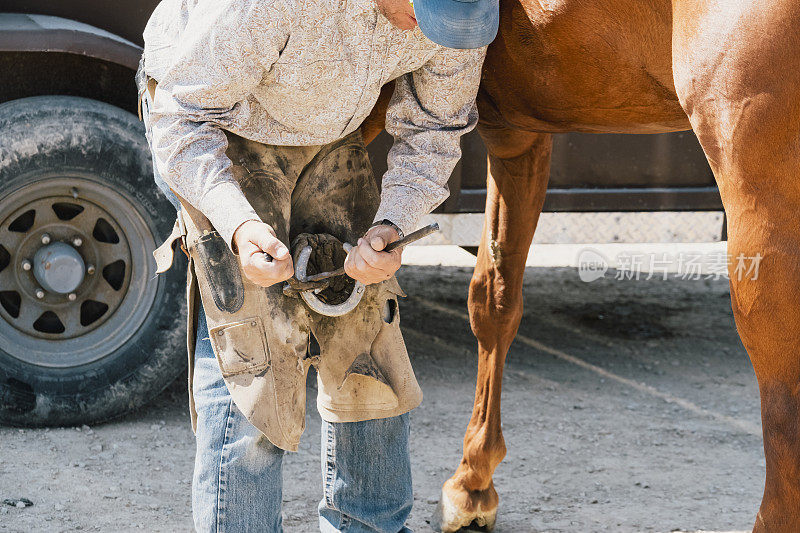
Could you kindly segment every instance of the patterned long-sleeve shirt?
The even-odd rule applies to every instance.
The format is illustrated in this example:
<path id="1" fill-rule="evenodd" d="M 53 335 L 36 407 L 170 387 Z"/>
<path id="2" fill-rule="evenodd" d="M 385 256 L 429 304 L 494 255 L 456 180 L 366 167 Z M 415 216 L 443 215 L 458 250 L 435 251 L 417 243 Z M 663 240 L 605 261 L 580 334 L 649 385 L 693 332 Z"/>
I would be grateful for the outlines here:
<path id="1" fill-rule="evenodd" d="M 408 234 L 420 219 L 448 196 L 447 181 L 461 154 L 459 138 L 478 122 L 475 101 L 485 49 L 465 50 L 446 49 L 428 40 L 419 30 L 400 31 L 378 12 L 373 0 L 162 0 L 145 29 L 144 71 L 158 82 L 151 111 L 152 141 L 156 168 L 173 190 L 205 215 L 230 245 L 234 231 L 245 221 L 259 218 L 244 196 L 232 174 L 224 130 L 263 144 L 298 146 L 328 144 L 356 130 L 371 111 L 385 82 L 397 80 L 386 118 L 386 129 L 396 139 L 388 157 L 388 170 L 382 180 L 382 198 L 375 220 L 389 219 Z"/>

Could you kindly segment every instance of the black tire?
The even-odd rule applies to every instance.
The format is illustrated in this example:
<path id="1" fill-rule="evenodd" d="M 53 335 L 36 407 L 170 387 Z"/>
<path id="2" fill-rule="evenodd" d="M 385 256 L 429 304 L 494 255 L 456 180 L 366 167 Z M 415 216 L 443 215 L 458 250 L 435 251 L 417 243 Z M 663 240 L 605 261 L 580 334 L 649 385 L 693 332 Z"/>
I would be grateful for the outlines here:
<path id="1" fill-rule="evenodd" d="M 146 261 L 147 268 L 131 269 L 130 283 L 140 275 L 146 275 L 145 285 L 152 301 L 138 306 L 140 324 L 126 334 L 124 344 L 84 364 L 54 367 L 47 364 L 34 364 L 12 354 L 14 347 L 0 343 L 0 423 L 25 426 L 90 424 L 110 419 L 142 406 L 169 385 L 186 367 L 184 275 L 185 266 L 177 263 L 168 273 L 155 277 L 151 250 L 140 249 L 130 251 L 136 261 Z M 26 187 L 59 177 L 62 181 L 79 175 L 81 183 L 97 183 L 97 190 L 114 190 L 136 210 L 125 214 L 143 221 L 154 243 L 160 243 L 170 232 L 175 217 L 174 210 L 154 184 L 150 157 L 142 124 L 131 114 L 113 106 L 89 99 L 61 96 L 44 96 L 5 102 L 0 107 L 0 208 Z M 0 307 L 0 331 L 19 336 L 21 331 L 13 322 Z M 137 302 L 138 295 L 130 292 L 120 296 L 122 302 Z M 20 258 L 9 257 L 6 268 L 13 267 Z M 70 340 L 73 344 L 82 338 L 78 336 Z M 0 230 L 8 221 L 0 220 Z M 113 313 L 123 313 L 121 305 Z"/>

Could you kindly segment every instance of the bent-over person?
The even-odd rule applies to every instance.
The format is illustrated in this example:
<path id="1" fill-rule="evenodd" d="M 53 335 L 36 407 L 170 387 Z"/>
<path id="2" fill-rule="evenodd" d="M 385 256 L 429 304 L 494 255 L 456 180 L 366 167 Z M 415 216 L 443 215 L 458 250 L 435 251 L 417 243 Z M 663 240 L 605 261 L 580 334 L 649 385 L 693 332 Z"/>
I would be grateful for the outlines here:
<path id="1" fill-rule="evenodd" d="M 394 276 L 401 263 L 401 250 L 384 251 L 385 246 L 417 228 L 418 220 L 447 198 L 447 180 L 460 156 L 460 137 L 477 124 L 475 101 L 485 49 L 497 31 L 498 0 L 423 0 L 414 6 L 405 0 L 162 0 L 145 29 L 145 50 L 139 76 L 144 118 L 158 183 L 180 211 L 172 238 L 156 252 L 160 270 L 169 266 L 173 241 L 181 239 L 189 256 L 190 404 L 197 445 L 191 502 L 197 531 L 281 532 L 281 463 L 285 451 L 296 451 L 305 423 L 306 376 L 312 365 L 317 370 L 317 407 L 322 419 L 322 465 L 323 497 L 318 507 L 321 531 L 388 532 L 409 531 L 405 524 L 413 502 L 409 448 L 409 412 L 423 399 L 400 332 L 397 298 L 404 295 Z M 395 137 L 380 190 L 358 128 L 376 103 L 381 87 L 394 79 L 396 85 L 386 116 L 386 130 Z M 300 261 L 319 272 L 343 265 L 347 275 L 334 278 L 315 296 L 332 310 L 356 293 L 360 299 L 352 310 L 340 315 L 318 312 L 286 284 Z"/>

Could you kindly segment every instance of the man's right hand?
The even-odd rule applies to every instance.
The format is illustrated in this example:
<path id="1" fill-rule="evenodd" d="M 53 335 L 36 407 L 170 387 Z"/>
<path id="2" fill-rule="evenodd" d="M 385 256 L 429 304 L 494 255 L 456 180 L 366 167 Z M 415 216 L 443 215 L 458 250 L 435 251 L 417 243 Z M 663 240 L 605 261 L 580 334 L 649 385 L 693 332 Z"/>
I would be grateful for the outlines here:
<path id="1" fill-rule="evenodd" d="M 244 275 L 252 282 L 263 287 L 267 287 L 286 280 L 292 277 L 294 273 L 293 261 L 286 246 L 277 238 L 274 229 L 269 225 L 259 221 L 251 220 L 240 225 L 234 233 L 233 238 L 234 245 L 238 251 L 238 255 Z"/>

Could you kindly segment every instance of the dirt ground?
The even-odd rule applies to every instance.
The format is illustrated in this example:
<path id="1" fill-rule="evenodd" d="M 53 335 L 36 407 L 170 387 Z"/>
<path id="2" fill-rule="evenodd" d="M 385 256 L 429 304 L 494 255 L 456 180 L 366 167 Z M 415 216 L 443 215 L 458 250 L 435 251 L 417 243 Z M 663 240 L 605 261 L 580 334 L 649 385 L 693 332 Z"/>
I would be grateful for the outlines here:
<path id="1" fill-rule="evenodd" d="M 526 277 L 524 319 L 504 379 L 504 433 L 509 452 L 494 478 L 501 500 L 497 532 L 648 532 L 749 530 L 759 503 L 764 473 L 756 381 L 734 328 L 726 281 L 641 280 L 580 282 L 575 269 L 529 268 Z M 96 531 L 130 531 L 177 532 L 191 530 L 190 491 L 194 441 L 188 422 L 183 380 L 179 380 L 146 408 L 124 418 L 96 427 L 24 430 L 0 427 L 0 499 L 26 497 L 34 503 L 25 509 L 0 504 L 0 530 L 17 532 Z M 471 410 L 476 366 L 475 343 L 465 317 L 467 287 L 471 271 L 468 267 L 406 267 L 401 270 L 400 281 L 410 296 L 401 306 L 403 330 L 425 395 L 424 404 L 413 413 L 413 459 L 416 501 L 409 525 L 417 532 L 430 531 L 429 523 L 441 486 L 459 462 L 462 436 Z M 289 455 L 284 472 L 285 524 L 287 533 L 315 531 L 315 505 L 321 494 L 319 470 L 319 421 L 310 402 L 308 428 L 298 453 Z"/>

